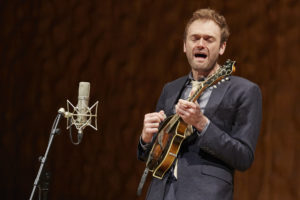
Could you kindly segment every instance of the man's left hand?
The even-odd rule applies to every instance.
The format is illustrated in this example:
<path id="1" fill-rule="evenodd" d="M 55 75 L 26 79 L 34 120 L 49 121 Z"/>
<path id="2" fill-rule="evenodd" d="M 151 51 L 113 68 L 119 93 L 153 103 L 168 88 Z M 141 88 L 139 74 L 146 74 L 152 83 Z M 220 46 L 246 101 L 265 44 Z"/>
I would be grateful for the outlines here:
<path id="1" fill-rule="evenodd" d="M 202 114 L 200 107 L 198 103 L 191 102 L 181 99 L 180 99 L 175 107 L 176 111 L 176 112 L 186 123 L 191 125 L 195 127 L 197 130 L 201 132 L 205 127 L 208 122 L 208 120 L 206 116 Z"/>

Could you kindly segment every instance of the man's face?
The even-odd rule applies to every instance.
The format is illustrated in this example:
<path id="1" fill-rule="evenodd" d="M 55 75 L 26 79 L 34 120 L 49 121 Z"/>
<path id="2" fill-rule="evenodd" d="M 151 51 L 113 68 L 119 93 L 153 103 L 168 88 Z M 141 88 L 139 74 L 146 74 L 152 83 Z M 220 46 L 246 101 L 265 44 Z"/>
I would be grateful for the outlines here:
<path id="1" fill-rule="evenodd" d="M 226 43 L 220 44 L 221 40 L 221 31 L 218 25 L 214 21 L 210 20 L 196 20 L 190 24 L 189 29 L 188 27 L 186 39 L 184 43 L 184 51 L 186 54 L 188 61 L 191 66 L 192 70 L 196 71 L 201 74 L 208 74 L 215 68 L 218 57 L 224 53 L 226 45 Z"/>

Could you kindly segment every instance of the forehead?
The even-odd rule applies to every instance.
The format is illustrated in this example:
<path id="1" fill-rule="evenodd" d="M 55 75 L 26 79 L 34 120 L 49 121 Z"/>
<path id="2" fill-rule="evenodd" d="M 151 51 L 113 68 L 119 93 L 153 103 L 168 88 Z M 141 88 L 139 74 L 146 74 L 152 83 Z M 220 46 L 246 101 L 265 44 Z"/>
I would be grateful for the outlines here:
<path id="1" fill-rule="evenodd" d="M 196 35 L 205 35 L 212 36 L 216 38 L 221 37 L 221 30 L 220 28 L 214 21 L 210 20 L 204 20 L 200 19 L 202 20 L 197 20 L 191 23 L 189 27 L 188 28 L 187 32 L 187 36 Z"/>

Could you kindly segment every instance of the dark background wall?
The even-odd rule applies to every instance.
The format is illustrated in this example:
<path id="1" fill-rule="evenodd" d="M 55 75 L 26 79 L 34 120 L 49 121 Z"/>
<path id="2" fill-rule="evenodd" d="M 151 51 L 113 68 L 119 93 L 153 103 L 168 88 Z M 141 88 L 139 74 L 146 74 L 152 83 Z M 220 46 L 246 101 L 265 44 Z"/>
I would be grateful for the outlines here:
<path id="1" fill-rule="evenodd" d="M 72 145 L 65 127 L 65 120 L 61 123 L 62 133 L 54 139 L 48 162 L 51 178 L 49 199 L 144 199 L 135 197 L 135 192 L 145 164 L 136 160 L 136 147 L 142 127 L 143 115 L 154 110 L 156 101 L 164 84 L 189 72 L 189 66 L 182 51 L 182 36 L 186 21 L 196 9 L 206 7 L 214 8 L 226 16 L 232 32 L 225 55 L 220 59 L 221 64 L 227 57 L 237 61 L 237 74 L 257 83 L 261 87 L 263 95 L 263 124 L 258 142 L 255 161 L 251 169 L 243 173 L 237 172 L 235 180 L 235 199 L 254 200 L 300 199 L 300 162 L 298 158 L 300 148 L 297 144 L 300 138 L 299 73 L 299 39 L 300 3 L 296 0 L 281 0 L 245 1 L 241 0 L 217 1 L 145 0 L 141 1 L 107 0 L 98 1 L 70 0 L 66 1 L 54 0 L 43 1 L 31 0 L 1 0 L 0 5 L 0 76 L 1 101 L 0 150 L 1 164 L 0 199 L 28 199 L 39 167 L 38 157 L 45 152 L 51 126 L 59 107 L 66 107 L 66 99 L 77 102 L 78 82 L 83 81 L 91 82 L 91 103 L 99 100 L 98 133 L 87 127 L 82 143 L 78 146 Z"/>

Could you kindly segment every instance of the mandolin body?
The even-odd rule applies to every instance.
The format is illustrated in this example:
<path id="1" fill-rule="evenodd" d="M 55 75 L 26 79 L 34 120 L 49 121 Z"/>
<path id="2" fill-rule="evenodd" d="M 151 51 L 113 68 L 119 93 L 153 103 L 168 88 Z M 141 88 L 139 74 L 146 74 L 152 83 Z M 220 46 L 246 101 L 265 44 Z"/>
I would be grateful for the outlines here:
<path id="1" fill-rule="evenodd" d="M 181 119 L 177 120 L 175 124 L 169 122 L 175 119 L 178 115 L 173 115 L 166 119 L 162 124 L 155 138 L 154 143 L 149 155 L 147 163 L 147 167 L 149 171 L 153 172 L 153 176 L 157 178 L 162 179 L 164 175 L 168 170 L 177 157 L 182 142 L 185 138 L 185 132 L 187 129 L 187 124 Z"/>

